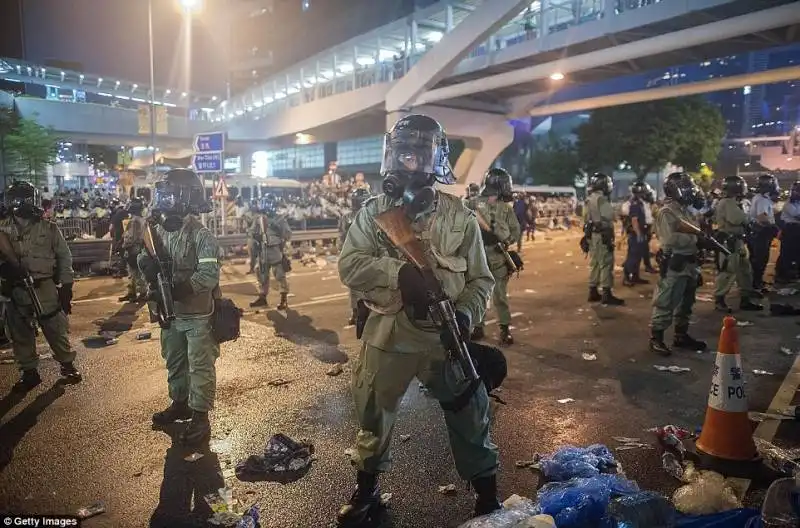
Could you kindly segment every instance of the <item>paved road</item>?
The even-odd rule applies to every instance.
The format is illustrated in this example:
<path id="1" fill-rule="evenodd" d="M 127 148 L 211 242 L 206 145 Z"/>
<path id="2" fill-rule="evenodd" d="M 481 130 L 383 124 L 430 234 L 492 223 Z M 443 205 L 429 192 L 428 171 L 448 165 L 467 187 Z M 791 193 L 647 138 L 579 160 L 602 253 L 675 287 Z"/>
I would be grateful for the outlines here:
<path id="1" fill-rule="evenodd" d="M 43 360 L 44 385 L 21 400 L 0 399 L 0 511 L 68 513 L 102 498 L 109 511 L 85 523 L 86 527 L 190 526 L 189 520 L 206 516 L 201 495 L 228 483 L 242 503 L 260 502 L 264 516 L 262 527 L 326 527 L 340 503 L 349 496 L 353 476 L 345 456 L 356 429 L 348 386 L 349 368 L 338 378 L 325 375 L 332 363 L 347 362 L 358 351 L 353 329 L 345 327 L 349 309 L 346 292 L 337 279 L 335 264 L 297 269 L 292 276 L 291 310 L 282 315 L 272 309 L 247 312 L 240 340 L 224 345 L 218 364 L 218 395 L 211 447 L 198 462 L 184 462 L 187 451 L 173 445 L 168 434 L 151 430 L 149 416 L 167 403 L 165 374 L 156 339 L 136 341 L 136 333 L 150 326 L 141 307 L 117 303 L 122 283 L 104 278 L 85 279 L 77 283 L 72 335 L 86 379 L 80 386 L 57 386 L 57 365 L 50 359 Z M 501 394 L 508 404 L 495 406 L 493 433 L 502 455 L 501 494 L 533 495 L 539 482 L 536 474 L 513 464 L 564 445 L 603 442 L 615 448 L 614 435 L 649 439 L 645 428 L 670 423 L 694 427 L 702 424 L 714 355 L 681 353 L 668 361 L 650 356 L 646 348 L 651 287 L 617 290 L 629 303 L 620 309 L 586 304 L 586 264 L 574 238 L 562 237 L 525 246 L 526 270 L 510 288 L 516 344 L 506 349 L 511 370 Z M 455 474 L 439 407 L 413 384 L 405 396 L 395 435 L 412 435 L 406 443 L 395 442 L 395 467 L 383 480 L 384 491 L 393 492 L 391 511 L 393 527 L 454 527 L 468 516 L 472 499 Z M 739 329 L 752 409 L 765 410 L 779 393 L 792 400 L 800 380 L 784 379 L 796 358 L 779 353 L 781 346 L 800 349 L 795 318 L 745 317 L 755 325 Z M 231 473 L 236 461 L 261 450 L 267 437 L 278 432 L 313 441 L 318 458 L 306 476 L 291 484 L 239 482 Z M 626 471 L 644 487 L 669 492 L 678 484 L 662 473 L 656 450 L 636 449 L 617 453 Z M 222 290 L 243 307 L 254 297 L 255 287 L 241 265 L 226 267 Z M 692 330 L 715 346 L 721 320 L 710 302 L 699 301 Z M 6 394 L 17 375 L 12 365 L 0 365 L 0 394 Z M 676 374 L 655 371 L 653 364 L 688 366 L 692 372 Z M 778 440 L 797 438 L 796 424 L 780 425 Z M 453 497 L 435 493 L 438 485 L 456 483 L 460 491 Z M 95 337 L 99 331 L 119 337 L 112 346 Z M 287 386 L 271 387 L 267 382 L 279 377 L 291 381 Z M 752 369 L 770 370 L 775 376 L 754 376 Z M 583 353 L 596 354 L 596 361 L 584 361 Z"/>

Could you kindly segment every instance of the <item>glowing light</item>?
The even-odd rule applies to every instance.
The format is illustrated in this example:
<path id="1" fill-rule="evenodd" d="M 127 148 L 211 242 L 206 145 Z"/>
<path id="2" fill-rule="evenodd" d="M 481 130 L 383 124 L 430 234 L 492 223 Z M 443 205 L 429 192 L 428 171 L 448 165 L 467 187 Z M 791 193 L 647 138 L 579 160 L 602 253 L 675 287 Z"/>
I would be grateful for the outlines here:
<path id="1" fill-rule="evenodd" d="M 352 64 L 348 63 L 344 63 L 340 65 L 338 65 L 339 72 L 340 71 L 344 73 L 348 73 L 353 71 L 354 67 Z"/>
<path id="2" fill-rule="evenodd" d="M 438 32 L 431 32 L 424 38 L 428 41 L 433 43 L 438 42 L 443 38 L 443 33 L 436 31 Z"/>
<path id="3" fill-rule="evenodd" d="M 564 79 L 565 77 L 563 73 L 559 72 L 555 72 L 550 75 L 550 79 L 555 81 L 559 81 Z"/>
<path id="4" fill-rule="evenodd" d="M 370 66 L 375 64 L 375 59 L 370 57 L 359 57 L 356 61 L 359 65 L 364 66 Z"/>
<path id="5" fill-rule="evenodd" d="M 179 3 L 180 5 L 185 11 L 190 12 L 198 11 L 202 6 L 203 3 L 202 0 L 180 0 Z"/>

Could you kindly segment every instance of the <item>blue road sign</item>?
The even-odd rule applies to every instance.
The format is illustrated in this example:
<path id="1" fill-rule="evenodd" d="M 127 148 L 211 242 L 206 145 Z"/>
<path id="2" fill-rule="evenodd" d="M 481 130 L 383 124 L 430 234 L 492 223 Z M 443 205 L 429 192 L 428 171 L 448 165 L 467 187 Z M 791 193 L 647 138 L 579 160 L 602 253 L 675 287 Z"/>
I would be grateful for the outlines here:
<path id="1" fill-rule="evenodd" d="M 193 147 L 195 152 L 221 152 L 225 150 L 225 132 L 211 132 L 213 133 L 199 134 L 195 135 Z"/>
<path id="2" fill-rule="evenodd" d="M 196 173 L 223 172 L 224 166 L 224 157 L 222 152 L 205 152 L 193 154 L 192 165 Z"/>

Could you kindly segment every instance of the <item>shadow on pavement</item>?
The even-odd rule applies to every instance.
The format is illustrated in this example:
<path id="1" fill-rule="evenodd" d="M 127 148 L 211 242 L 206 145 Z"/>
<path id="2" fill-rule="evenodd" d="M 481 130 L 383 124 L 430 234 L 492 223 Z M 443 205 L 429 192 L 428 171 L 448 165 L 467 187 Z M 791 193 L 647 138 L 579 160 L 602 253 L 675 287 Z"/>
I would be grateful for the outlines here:
<path id="1" fill-rule="evenodd" d="M 199 446 L 186 447 L 177 442 L 178 432 L 170 430 L 169 434 L 172 440 L 172 445 L 165 453 L 164 474 L 159 495 L 159 502 L 151 516 L 149 524 L 149 528 L 183 528 L 208 526 L 206 521 L 213 513 L 204 496 L 225 487 L 217 454 L 211 451 L 207 442 Z M 194 453 L 201 453 L 202 457 L 192 463 L 184 458 Z"/>
<path id="2" fill-rule="evenodd" d="M 97 335 L 84 338 L 82 342 L 86 348 L 93 349 L 108 347 L 107 339 L 114 337 L 131 330 L 136 321 L 138 312 L 145 304 L 144 302 L 125 303 L 118 311 L 107 318 L 93 321 L 98 326 Z"/>
<path id="3" fill-rule="evenodd" d="M 290 308 L 282 313 L 276 310 L 267 311 L 267 318 L 273 325 L 277 336 L 282 337 L 301 347 L 307 348 L 313 357 L 324 363 L 346 363 L 348 359 L 347 355 L 339 349 L 339 336 L 335 331 L 328 329 L 318 329 L 313 326 L 310 316 L 301 315 L 295 310 Z"/>
<path id="4" fill-rule="evenodd" d="M 64 382 L 60 380 L 49 389 L 35 398 L 32 402 L 13 418 L 0 427 L 0 474 L 11 461 L 15 448 L 25 436 L 36 424 L 38 420 L 38 416 L 60 397 L 65 393 Z M 2 401 L 3 407 L 9 404 L 5 402 L 12 402 L 16 396 L 9 394 Z"/>

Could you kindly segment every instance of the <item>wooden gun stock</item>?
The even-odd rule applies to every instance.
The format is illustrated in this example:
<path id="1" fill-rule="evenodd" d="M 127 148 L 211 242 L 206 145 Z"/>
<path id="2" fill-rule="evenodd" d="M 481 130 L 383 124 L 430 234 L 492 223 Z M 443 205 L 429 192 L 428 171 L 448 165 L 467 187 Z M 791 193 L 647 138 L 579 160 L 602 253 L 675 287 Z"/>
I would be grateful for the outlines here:
<path id="1" fill-rule="evenodd" d="M 410 220 L 403 207 L 398 207 L 387 210 L 375 217 L 374 221 L 389 239 L 393 245 L 405 255 L 415 266 L 421 270 L 430 268 L 424 253 L 424 249 L 421 243 L 416 237 L 412 228 Z"/>
<path id="2" fill-rule="evenodd" d="M 162 243 L 155 232 L 152 222 L 148 222 L 145 227 L 144 236 L 144 246 L 149 256 L 155 261 L 158 266 L 158 270 L 156 281 L 156 286 L 159 298 L 157 303 L 157 309 L 155 314 L 151 313 L 162 328 L 170 328 L 171 322 L 175 319 L 174 304 L 172 293 L 172 285 L 171 270 L 167 269 L 169 265 L 168 259 L 162 253 Z"/>

